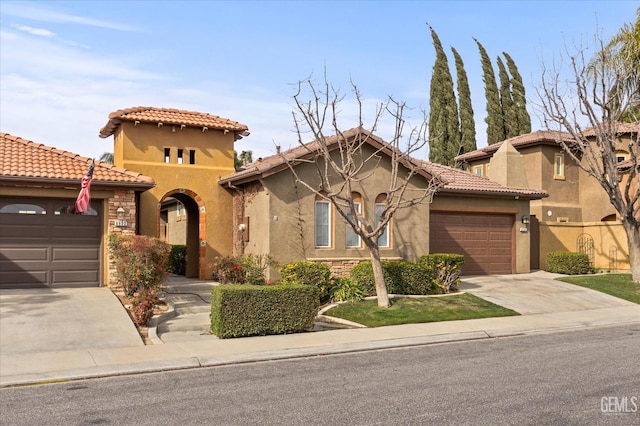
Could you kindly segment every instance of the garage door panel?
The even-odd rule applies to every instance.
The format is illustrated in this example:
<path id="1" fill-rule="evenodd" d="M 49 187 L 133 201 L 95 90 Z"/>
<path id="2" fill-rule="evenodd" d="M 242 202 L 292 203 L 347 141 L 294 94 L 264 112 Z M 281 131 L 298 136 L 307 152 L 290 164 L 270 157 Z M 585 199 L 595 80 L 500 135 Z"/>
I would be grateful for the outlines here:
<path id="1" fill-rule="evenodd" d="M 92 260 L 99 261 L 99 248 L 85 248 L 71 247 L 67 248 L 63 247 L 57 247 L 53 249 L 53 255 L 52 257 L 53 261 L 70 260 L 80 261 L 85 260 Z"/>
<path id="2" fill-rule="evenodd" d="M 439 252 L 459 253 L 465 256 L 465 262 L 462 273 L 466 275 L 477 274 L 499 274 L 512 273 L 514 215 L 508 215 L 465 213 L 432 212 L 430 219 L 430 245 L 432 253 Z"/>
<path id="3" fill-rule="evenodd" d="M 49 251 L 47 247 L 33 248 L 15 248 L 11 249 L 5 248 L 0 247 L 0 257 L 9 261 L 16 261 L 35 260 L 39 261 L 48 259 L 48 255 Z M 0 260 L 0 264 L 2 263 Z"/>
<path id="4" fill-rule="evenodd" d="M 39 240 L 44 241 L 50 238 L 51 231 L 49 227 L 41 223 L 23 224 L 17 224 L 11 221 L 2 221 L 0 224 L 0 235 L 1 241 L 9 243 L 18 241 L 33 242 Z"/>
<path id="5" fill-rule="evenodd" d="M 62 271 L 58 270 L 53 272 L 53 281 L 54 285 L 64 285 L 72 283 L 78 284 L 79 283 L 86 283 L 95 282 L 98 278 L 98 274 L 96 270 L 92 271 L 74 270 Z"/>
<path id="6" fill-rule="evenodd" d="M 30 284 L 30 287 L 46 287 L 44 283 L 48 282 L 48 271 L 44 270 L 40 271 L 32 270 L 28 272 L 22 269 L 17 270 L 3 270 L 0 274 L 0 283 L 5 284 L 11 284 L 22 287 L 26 284 Z"/>

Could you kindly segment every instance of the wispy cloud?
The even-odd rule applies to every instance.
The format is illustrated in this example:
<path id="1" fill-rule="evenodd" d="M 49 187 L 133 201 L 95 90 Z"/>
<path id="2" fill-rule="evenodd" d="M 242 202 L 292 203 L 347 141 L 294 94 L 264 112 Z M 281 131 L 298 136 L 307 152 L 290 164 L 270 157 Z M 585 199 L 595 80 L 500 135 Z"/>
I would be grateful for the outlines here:
<path id="1" fill-rule="evenodd" d="M 55 36 L 55 33 L 46 29 L 40 28 L 34 28 L 29 26 L 23 25 L 17 25 L 13 24 L 12 27 L 17 29 L 17 30 L 28 33 L 33 35 L 47 37 L 51 37 Z"/>
<path id="2" fill-rule="evenodd" d="M 133 27 L 115 22 L 105 21 L 85 17 L 77 15 L 69 14 L 52 10 L 45 7 L 40 7 L 29 4 L 23 4 L 7 2 L 2 4 L 2 15 L 17 17 L 34 21 L 56 23 L 67 23 L 123 31 L 138 31 Z"/>

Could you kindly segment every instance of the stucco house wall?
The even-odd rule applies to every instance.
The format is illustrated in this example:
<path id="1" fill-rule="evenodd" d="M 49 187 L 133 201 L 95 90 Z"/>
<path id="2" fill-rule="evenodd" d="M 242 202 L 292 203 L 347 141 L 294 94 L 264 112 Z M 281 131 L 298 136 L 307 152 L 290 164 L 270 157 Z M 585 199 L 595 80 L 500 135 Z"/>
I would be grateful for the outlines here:
<path id="1" fill-rule="evenodd" d="M 257 254 L 269 254 L 282 263 L 304 259 L 328 263 L 336 271 L 348 271 L 345 263 L 352 266 L 361 261 L 369 259 L 369 252 L 363 244 L 358 248 L 346 248 L 346 222 L 332 207 L 332 219 L 331 246 L 327 248 L 314 247 L 314 221 L 315 195 L 301 184 L 296 183 L 293 173 L 286 169 L 262 179 L 248 193 L 236 192 L 235 196 L 244 198 L 244 216 L 249 218 L 249 238 L 244 247 L 244 253 Z M 404 209 L 396 212 L 390 226 L 391 245 L 387 248 L 380 247 L 380 256 L 386 260 L 406 260 L 415 261 L 420 256 L 428 253 L 429 203 L 425 201 L 409 209 Z M 361 184 L 354 185 L 353 190 L 361 195 L 364 214 L 369 218 L 374 217 L 375 198 L 380 194 L 384 193 L 389 184 L 390 174 L 390 162 L 388 157 L 383 157 L 381 162 L 375 164 L 375 172 L 373 162 L 361 173 L 372 175 Z M 295 169 L 303 181 L 312 182 L 317 179 L 315 165 L 302 163 Z M 427 183 L 424 178 L 416 176 L 410 184 L 411 190 L 418 190 L 426 187 Z M 366 154 L 372 154 L 374 149 L 367 147 Z"/>

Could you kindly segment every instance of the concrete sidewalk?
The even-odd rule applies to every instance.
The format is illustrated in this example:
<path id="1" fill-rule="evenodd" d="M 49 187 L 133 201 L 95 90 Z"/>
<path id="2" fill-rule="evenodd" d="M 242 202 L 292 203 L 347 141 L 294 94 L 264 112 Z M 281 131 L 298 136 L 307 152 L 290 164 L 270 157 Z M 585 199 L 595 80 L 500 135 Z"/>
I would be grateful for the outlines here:
<path id="1" fill-rule="evenodd" d="M 502 292 L 503 305 L 515 304 L 517 299 L 528 299 L 528 304 L 544 311 L 544 291 L 557 290 L 559 297 L 575 301 L 563 306 L 553 304 L 554 312 L 526 313 L 521 316 L 407 325 L 373 328 L 347 329 L 285 335 L 252 337 L 223 340 L 211 335 L 202 335 L 194 339 L 147 346 L 134 345 L 115 348 L 91 348 L 43 353 L 17 354 L 0 354 L 0 386 L 58 381 L 123 374 L 220 365 L 257 361 L 302 357 L 416 345 L 522 335 L 535 333 L 573 330 L 591 327 L 640 324 L 640 305 L 607 296 L 603 307 L 590 302 L 590 295 L 598 301 L 601 294 L 562 283 L 556 289 L 548 288 L 557 282 L 547 275 L 528 274 L 502 277 L 476 277 L 465 279 L 464 289 L 480 296 L 497 298 Z M 498 283 L 511 281 L 511 286 L 519 285 L 513 280 L 522 280 L 520 291 L 503 287 Z M 566 310 L 576 303 L 587 303 L 586 309 Z M 536 286 L 541 289 L 536 296 Z"/>

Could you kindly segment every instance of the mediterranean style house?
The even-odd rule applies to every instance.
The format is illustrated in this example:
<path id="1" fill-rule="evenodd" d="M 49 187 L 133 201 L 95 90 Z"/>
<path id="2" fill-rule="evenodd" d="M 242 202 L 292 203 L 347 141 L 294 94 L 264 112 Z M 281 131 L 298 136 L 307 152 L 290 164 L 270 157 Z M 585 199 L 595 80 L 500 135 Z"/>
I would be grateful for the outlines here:
<path id="1" fill-rule="evenodd" d="M 464 274 L 505 274 L 529 272 L 529 234 L 526 224 L 529 213 L 529 202 L 547 196 L 543 191 L 508 188 L 484 177 L 440 165 L 412 160 L 419 172 L 411 179 L 408 191 L 422 191 L 434 179 L 442 182 L 431 202 L 426 201 L 405 209 L 398 210 L 379 242 L 381 257 L 386 260 L 416 260 L 422 255 L 434 252 L 455 252 L 465 255 Z M 270 254 L 279 261 L 286 262 L 303 259 L 328 263 L 335 274 L 344 274 L 354 265 L 369 258 L 369 252 L 344 219 L 338 216 L 329 202 L 317 196 L 298 182 L 290 169 L 292 163 L 299 178 L 309 183 L 317 179 L 313 162 L 317 147 L 313 142 L 254 162 L 217 182 L 234 196 L 234 253 Z M 366 141 L 363 157 L 379 153 L 382 158 L 370 169 L 361 170 L 367 178 L 357 183 L 357 188 L 352 195 L 365 216 L 376 217 L 385 198 L 391 174 L 390 157 L 383 154 L 379 148 L 387 145 L 383 140 L 365 130 L 356 128 L 344 132 L 344 138 L 351 140 L 360 138 Z M 333 155 L 339 156 L 335 142 Z"/>
<path id="2" fill-rule="evenodd" d="M 234 164 L 234 141 L 249 135 L 246 125 L 210 114 L 154 107 L 135 107 L 111 112 L 99 136 L 114 139 L 114 165 L 96 162 L 92 185 L 90 214 L 66 215 L 64 207 L 73 204 L 91 159 L 7 134 L 0 134 L 0 288 L 39 286 L 94 286 L 111 284 L 114 276 L 107 249 L 107 236 L 113 232 L 136 233 L 162 238 L 172 244 L 187 244 L 187 276 L 210 279 L 214 257 L 246 253 L 267 254 L 282 262 L 304 259 L 329 263 L 335 275 L 345 274 L 355 264 L 368 258 L 368 251 L 327 202 L 297 184 L 289 164 L 294 164 L 297 175 L 311 177 L 312 144 L 258 160 L 236 171 Z M 439 189 L 430 200 L 396 212 L 379 242 L 384 260 L 415 260 L 422 255 L 435 252 L 453 252 L 465 255 L 464 274 L 501 274 L 530 272 L 531 208 L 548 209 L 547 192 L 514 181 L 496 182 L 485 176 L 409 158 L 405 164 L 419 171 L 410 180 L 410 188 L 420 190 L 437 180 Z M 374 219 L 386 195 L 392 160 L 381 148 L 386 141 L 359 128 L 344 133 L 348 138 L 366 138 L 365 151 L 378 155 L 378 162 L 369 171 L 370 178 L 362 182 L 352 194 L 362 212 Z M 509 162 L 514 153 L 506 149 L 493 155 L 493 162 Z"/>
<path id="3" fill-rule="evenodd" d="M 560 146 L 559 140 L 571 145 L 574 141 L 570 134 L 557 131 L 537 131 L 532 133 L 518 136 L 456 157 L 456 161 L 462 164 L 465 169 L 476 175 L 485 176 L 499 183 L 519 188 L 540 188 L 548 193 L 549 197 L 531 201 L 531 224 L 532 234 L 531 267 L 536 269 L 545 267 L 546 254 L 553 251 L 581 251 L 587 253 L 594 267 L 611 270 L 629 270 L 628 249 L 623 228 L 607 195 L 598 182 L 579 167 Z M 639 123 L 620 123 L 616 146 L 618 167 L 623 187 L 629 178 L 631 163 L 629 144 L 632 140 L 637 140 Z M 631 190 L 638 190 L 637 173 Z M 592 133 L 587 132 L 586 137 L 594 137 Z"/>

